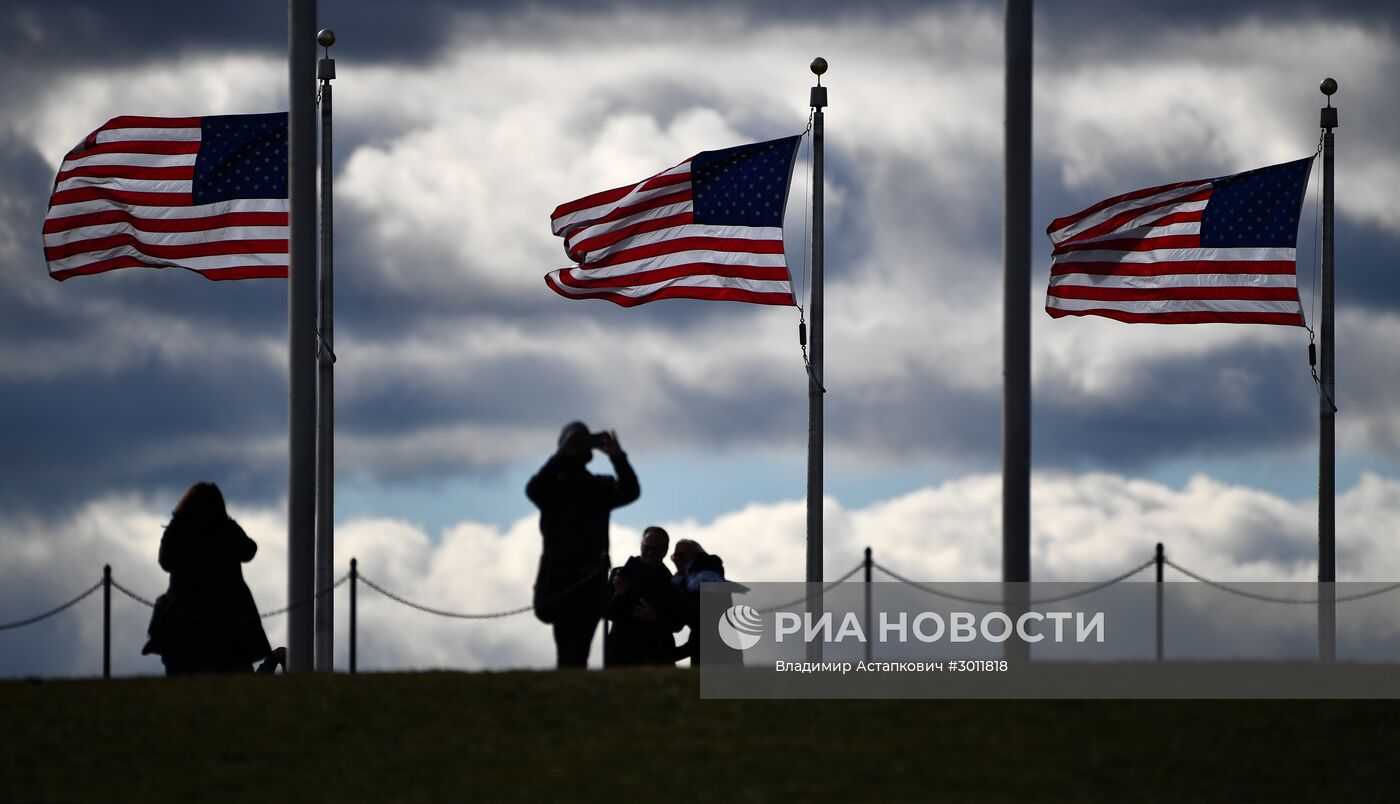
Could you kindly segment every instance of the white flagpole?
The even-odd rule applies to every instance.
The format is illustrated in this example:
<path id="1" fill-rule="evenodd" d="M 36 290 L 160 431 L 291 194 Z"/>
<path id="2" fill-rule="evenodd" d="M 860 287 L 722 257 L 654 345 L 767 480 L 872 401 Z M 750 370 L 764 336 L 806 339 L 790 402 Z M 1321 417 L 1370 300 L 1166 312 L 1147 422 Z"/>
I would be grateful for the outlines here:
<path id="1" fill-rule="evenodd" d="M 289 150 L 288 185 L 290 212 L 288 306 L 289 330 L 289 392 L 288 603 L 297 607 L 288 612 L 288 654 L 285 668 L 290 672 L 309 672 L 313 666 L 313 610 L 304 604 L 314 593 L 316 405 L 315 381 L 316 255 L 316 223 L 315 38 L 316 0 L 289 0 Z"/>

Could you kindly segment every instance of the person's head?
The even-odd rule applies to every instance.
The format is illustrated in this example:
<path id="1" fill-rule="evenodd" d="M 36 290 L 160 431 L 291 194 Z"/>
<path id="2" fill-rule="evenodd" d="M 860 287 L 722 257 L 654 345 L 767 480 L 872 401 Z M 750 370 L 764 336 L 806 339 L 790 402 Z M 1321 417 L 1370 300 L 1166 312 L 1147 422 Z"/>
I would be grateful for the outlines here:
<path id="1" fill-rule="evenodd" d="M 213 482 L 198 482 L 191 486 L 182 497 L 172 513 L 173 519 L 201 522 L 217 522 L 227 518 L 225 501 L 219 488 Z"/>
<path id="2" fill-rule="evenodd" d="M 589 438 L 589 430 L 586 424 L 580 421 L 574 421 L 565 425 L 561 430 L 558 441 L 558 449 L 562 454 L 579 459 L 586 463 L 591 460 L 592 450 Z"/>
<path id="3" fill-rule="evenodd" d="M 695 540 L 685 539 L 677 540 L 671 559 L 678 572 L 684 573 L 696 558 L 707 555 L 706 551 Z"/>
<path id="4" fill-rule="evenodd" d="M 662 528 L 658 526 L 649 526 L 643 532 L 640 547 L 640 556 L 643 563 L 652 567 L 660 567 L 664 561 L 669 544 L 669 534 Z"/>

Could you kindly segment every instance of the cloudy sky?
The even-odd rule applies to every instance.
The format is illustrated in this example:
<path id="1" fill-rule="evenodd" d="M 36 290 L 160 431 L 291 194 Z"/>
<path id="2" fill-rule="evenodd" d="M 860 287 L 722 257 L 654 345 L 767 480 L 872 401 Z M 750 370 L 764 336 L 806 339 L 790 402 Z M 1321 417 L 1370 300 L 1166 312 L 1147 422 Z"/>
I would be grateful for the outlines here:
<path id="1" fill-rule="evenodd" d="M 1000 564 L 1002 3 L 674 4 L 321 1 L 320 22 L 336 29 L 337 564 L 357 556 L 364 575 L 408 597 L 456 611 L 498 611 L 527 603 L 539 532 L 523 487 L 571 418 L 617 431 L 642 479 L 643 499 L 614 515 L 614 557 L 629 555 L 643 526 L 658 522 L 722 555 L 736 579 L 797 580 L 803 576 L 806 392 L 794 309 L 669 300 L 632 309 L 555 297 L 541 277 L 566 263 L 547 219 L 557 203 L 647 176 L 699 151 L 794 134 L 805 128 L 811 58 L 827 57 L 826 574 L 842 574 L 869 544 L 889 566 L 925 579 L 996 579 Z M 1033 577 L 1096 581 L 1146 560 L 1159 540 L 1178 561 L 1222 580 L 1315 579 L 1317 405 L 1302 329 L 1221 325 L 1163 327 L 1045 316 L 1049 221 L 1118 192 L 1304 158 L 1316 148 L 1320 78 L 1338 78 L 1337 285 L 1338 576 L 1347 580 L 1400 578 L 1400 419 L 1392 397 L 1400 378 L 1400 285 L 1392 256 L 1400 245 L 1398 130 L 1400 15 L 1390 3 L 1205 2 L 1121 4 L 1109 15 L 1089 1 L 1042 3 L 1035 18 L 1033 346 Z M 275 280 L 215 283 L 182 271 L 127 270 L 57 283 L 47 277 L 39 233 L 56 167 L 70 146 L 111 116 L 254 113 L 287 107 L 285 3 L 207 4 L 5 0 L 0 36 L 0 623 L 48 609 L 92 584 L 109 562 L 118 580 L 148 598 L 165 588 L 154 558 L 163 522 L 190 481 L 215 480 L 262 551 L 244 570 L 263 610 L 286 602 L 286 282 Z M 549 664 L 549 632 L 528 616 L 478 623 L 434 619 L 361 592 L 361 666 L 487 668 Z M 100 604 L 93 597 L 59 618 L 0 634 L 0 676 L 100 673 Z M 159 662 L 137 655 L 149 612 L 120 595 L 114 603 L 117 672 L 160 672 Z M 788 256 L 803 292 L 805 179 L 800 162 L 788 212 Z M 1315 198 L 1310 190 L 1299 240 L 1299 286 L 1311 321 Z M 267 621 L 273 644 L 285 643 L 284 617 Z M 345 595 L 336 599 L 343 667 Z"/>

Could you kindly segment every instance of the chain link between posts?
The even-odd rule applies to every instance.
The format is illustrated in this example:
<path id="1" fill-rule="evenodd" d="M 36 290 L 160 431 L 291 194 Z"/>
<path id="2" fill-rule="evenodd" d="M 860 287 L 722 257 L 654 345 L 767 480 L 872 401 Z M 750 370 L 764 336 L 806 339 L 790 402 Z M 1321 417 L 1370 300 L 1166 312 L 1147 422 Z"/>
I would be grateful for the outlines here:
<path id="1" fill-rule="evenodd" d="M 847 580 L 865 567 L 863 560 L 841 577 L 824 585 L 820 592 L 814 592 L 786 603 L 762 609 L 756 610 L 761 614 L 772 613 L 807 601 L 824 594 Z"/>
<path id="2" fill-rule="evenodd" d="M 332 585 L 321 590 L 312 596 L 282 608 L 258 614 L 258 619 L 266 619 L 280 615 L 307 605 L 324 596 L 329 594 L 349 580 L 351 574 L 346 573 Z M 173 615 L 187 619 L 205 622 L 228 623 L 250 621 L 252 617 L 208 617 L 177 611 Z M 156 603 L 143 597 L 128 589 L 113 579 L 112 586 L 130 598 L 150 608 L 154 608 Z M 100 581 L 98 586 L 103 585 Z"/>
<path id="3" fill-rule="evenodd" d="M 967 597 L 958 595 L 915 582 L 898 574 L 878 563 L 873 563 L 873 567 L 881 571 L 895 580 L 930 594 L 961 602 L 977 605 L 1000 606 L 1007 602 L 1004 600 L 990 600 Z M 1040 599 L 1027 600 L 1026 604 L 1035 605 L 1066 600 L 1091 594 L 1127 579 L 1156 563 L 1154 558 L 1113 578 L 1074 592 Z"/>
<path id="4" fill-rule="evenodd" d="M 1175 563 L 1168 559 L 1164 563 L 1196 581 L 1210 586 L 1224 592 L 1242 597 L 1270 603 L 1315 605 L 1323 601 L 1319 598 L 1298 599 L 1278 597 L 1249 592 L 1204 577 Z M 1364 592 L 1332 598 L 1332 602 L 1337 603 L 1357 600 L 1377 596 L 1400 588 L 1400 583 L 1394 583 L 1375 589 Z"/>
<path id="5" fill-rule="evenodd" d="M 563 599 L 592 581 L 600 577 L 602 569 L 596 569 L 556 594 L 538 603 L 503 611 L 483 613 L 459 613 L 440 610 L 410 601 L 383 588 L 361 574 L 357 576 L 358 580 L 383 595 L 401 604 L 426 613 L 449 618 L 475 620 L 497 619 L 524 613 Z"/>
<path id="6" fill-rule="evenodd" d="M 103 585 L 103 581 L 98 581 L 97 583 L 68 602 L 47 612 L 25 619 L 11 623 L 0 624 L 0 631 L 17 628 L 35 623 L 56 615 L 77 604 L 98 590 Z"/>

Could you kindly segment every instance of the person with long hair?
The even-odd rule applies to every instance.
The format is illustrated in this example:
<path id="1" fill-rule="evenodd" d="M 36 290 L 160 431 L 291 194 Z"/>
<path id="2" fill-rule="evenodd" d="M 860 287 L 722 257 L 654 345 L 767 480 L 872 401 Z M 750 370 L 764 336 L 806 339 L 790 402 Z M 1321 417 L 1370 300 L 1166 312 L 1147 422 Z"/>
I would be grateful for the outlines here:
<path id="1" fill-rule="evenodd" d="M 258 546 L 227 513 L 223 495 L 215 484 L 202 481 L 191 486 L 175 508 L 161 540 L 158 559 L 161 568 L 170 574 L 169 588 L 156 602 L 143 654 L 160 654 L 168 676 L 201 673 L 249 673 L 253 663 L 273 653 L 250 591 L 243 578 L 241 565 L 254 559 Z"/>

